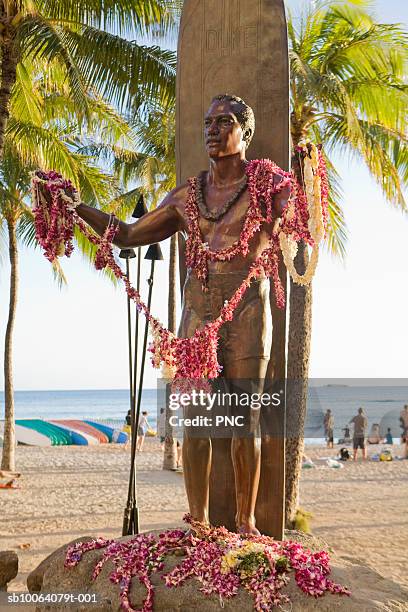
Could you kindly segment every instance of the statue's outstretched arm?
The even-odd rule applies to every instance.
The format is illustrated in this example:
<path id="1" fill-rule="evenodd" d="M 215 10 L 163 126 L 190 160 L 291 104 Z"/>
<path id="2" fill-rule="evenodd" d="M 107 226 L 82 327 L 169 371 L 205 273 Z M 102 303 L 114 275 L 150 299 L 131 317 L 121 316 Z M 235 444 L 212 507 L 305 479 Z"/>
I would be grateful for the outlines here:
<path id="1" fill-rule="evenodd" d="M 156 209 L 148 213 L 134 223 L 129 224 L 121 221 L 119 223 L 119 230 L 114 240 L 114 244 L 120 248 L 124 249 L 147 245 L 165 240 L 180 230 L 184 229 L 183 217 L 178 206 L 180 198 L 179 194 L 180 188 L 172 191 Z M 99 235 L 103 235 L 109 222 L 110 215 L 99 210 L 81 203 L 77 206 L 76 211 L 80 217 L 96 231 Z"/>

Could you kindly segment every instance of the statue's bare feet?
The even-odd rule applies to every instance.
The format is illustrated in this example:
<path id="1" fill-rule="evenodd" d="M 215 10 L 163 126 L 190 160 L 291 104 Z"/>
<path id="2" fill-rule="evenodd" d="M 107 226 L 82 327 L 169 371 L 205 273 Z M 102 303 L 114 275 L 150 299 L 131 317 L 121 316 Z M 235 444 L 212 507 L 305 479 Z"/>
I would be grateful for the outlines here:
<path id="1" fill-rule="evenodd" d="M 261 534 L 257 528 L 254 525 L 250 524 L 243 524 L 237 528 L 239 534 L 248 535 L 256 535 L 260 536 Z"/>
<path id="2" fill-rule="evenodd" d="M 210 529 L 210 524 L 208 523 L 200 523 L 203 527 L 203 529 L 199 529 L 192 526 L 184 532 L 186 537 L 192 536 L 198 538 L 205 537 L 205 534 L 206 528 Z"/>

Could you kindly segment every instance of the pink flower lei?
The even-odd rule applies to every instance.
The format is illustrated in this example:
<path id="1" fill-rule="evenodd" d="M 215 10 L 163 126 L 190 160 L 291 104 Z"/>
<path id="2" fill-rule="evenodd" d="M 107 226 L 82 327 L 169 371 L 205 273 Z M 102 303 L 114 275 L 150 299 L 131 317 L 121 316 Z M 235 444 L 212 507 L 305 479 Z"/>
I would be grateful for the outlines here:
<path id="1" fill-rule="evenodd" d="M 69 568 L 77 566 L 85 553 L 91 550 L 104 549 L 104 553 L 95 566 L 91 580 L 96 579 L 105 563 L 110 560 L 114 567 L 109 579 L 120 586 L 121 608 L 129 612 L 136 612 L 130 599 L 130 591 L 133 577 L 145 586 L 147 593 L 139 612 L 152 612 L 154 604 L 154 587 L 151 580 L 152 573 L 163 571 L 165 557 L 177 550 L 184 554 L 184 559 L 162 578 L 169 588 L 174 588 L 195 577 L 201 584 L 200 591 L 206 595 L 217 594 L 221 600 L 236 596 L 241 585 L 253 596 L 255 611 L 266 611 L 290 602 L 288 596 L 282 593 L 282 589 L 288 582 L 292 573 L 299 588 L 306 594 L 317 598 L 329 593 L 349 595 L 348 589 L 330 580 L 330 560 L 327 551 L 312 552 L 293 540 L 279 542 L 267 536 L 243 535 L 230 532 L 223 527 L 212 527 L 201 524 L 187 515 L 183 518 L 193 528 L 190 534 L 178 529 L 166 531 L 156 537 L 152 534 L 140 534 L 124 542 L 101 538 L 68 546 L 64 567 Z M 231 553 L 244 551 L 245 572 L 243 564 L 225 569 L 225 561 Z"/>
<path id="2" fill-rule="evenodd" d="M 190 382 L 217 378 L 221 370 L 217 357 L 219 327 L 232 319 L 234 312 L 253 279 L 265 274 L 273 279 L 277 306 L 282 309 L 285 304 L 285 294 L 279 275 L 279 243 L 276 233 L 271 235 L 269 245 L 251 265 L 247 276 L 232 296 L 224 305 L 218 317 L 196 331 L 191 338 L 178 338 L 153 317 L 137 290 L 132 286 L 113 255 L 112 243 L 119 228 L 119 221 L 112 215 L 102 239 L 92 232 L 75 211 L 73 204 L 78 198 L 77 192 L 71 183 L 55 172 L 37 172 L 32 179 L 36 236 L 47 258 L 51 261 L 64 254 L 70 256 L 73 249 L 72 243 L 75 225 L 98 249 L 95 260 L 95 268 L 101 269 L 107 266 L 125 284 L 126 292 L 149 322 L 154 341 L 148 347 L 154 367 L 164 367 L 170 377 L 189 388 Z M 302 239 L 312 243 L 307 227 L 307 207 L 304 193 L 292 174 L 285 172 L 269 160 L 255 160 L 247 164 L 248 184 L 250 203 L 239 240 L 229 247 L 218 251 L 211 250 L 203 244 L 199 224 L 199 214 L 195 194 L 195 179 L 189 179 L 190 188 L 186 208 L 190 230 L 187 245 L 187 265 L 193 269 L 205 287 L 209 261 L 229 261 L 238 254 L 247 256 L 249 248 L 249 242 L 264 222 L 272 222 L 273 195 L 288 185 L 292 184 L 292 195 L 297 201 L 295 216 L 289 219 L 286 214 L 288 208 L 283 212 L 281 230 L 289 233 L 298 240 Z M 322 189 L 325 214 L 327 220 L 327 182 L 325 175 L 323 158 L 321 158 Z M 40 197 L 39 184 L 49 197 Z M 274 182 L 276 174 L 284 178 L 277 184 Z M 67 190 L 72 193 L 72 200 L 66 194 Z M 260 209 L 263 202 L 264 212 Z"/>
<path id="3" fill-rule="evenodd" d="M 202 283 L 205 291 L 208 277 L 208 263 L 218 261 L 230 261 L 238 255 L 247 256 L 249 249 L 249 242 L 261 227 L 262 223 L 273 223 L 273 196 L 287 186 L 292 184 L 292 174 L 281 169 L 271 160 L 264 159 L 250 161 L 245 168 L 248 179 L 248 189 L 250 196 L 250 201 L 240 236 L 231 246 L 217 251 L 211 249 L 203 241 L 199 225 L 200 214 L 196 196 L 197 190 L 197 177 L 189 179 L 189 189 L 185 209 L 188 219 L 189 233 L 186 245 L 186 266 L 193 269 L 198 278 Z M 275 176 L 281 176 L 280 183 L 275 183 Z M 261 210 L 264 203 L 265 211 Z M 272 235 L 271 239 L 276 240 Z"/>
<path id="4" fill-rule="evenodd" d="M 295 214 L 290 219 L 289 214 L 289 207 L 287 206 L 282 214 L 281 230 L 286 234 L 290 235 L 292 239 L 298 242 L 302 240 L 312 247 L 314 242 L 310 234 L 308 225 L 309 221 L 309 215 L 307 198 L 303 187 L 299 182 L 294 173 L 291 173 L 291 196 L 295 202 Z M 318 175 L 321 181 L 321 190 L 322 212 L 324 227 L 327 228 L 328 218 L 328 199 L 329 189 L 326 162 L 320 149 L 318 154 L 319 158 Z"/>

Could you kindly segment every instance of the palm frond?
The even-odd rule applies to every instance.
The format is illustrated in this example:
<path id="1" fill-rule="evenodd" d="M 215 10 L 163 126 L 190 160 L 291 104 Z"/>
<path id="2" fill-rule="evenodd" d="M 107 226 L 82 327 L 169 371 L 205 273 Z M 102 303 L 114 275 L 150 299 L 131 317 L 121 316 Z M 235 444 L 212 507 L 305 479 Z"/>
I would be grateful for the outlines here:
<path id="1" fill-rule="evenodd" d="M 74 59 L 80 71 L 90 85 L 96 89 L 102 96 L 108 99 L 119 109 L 128 109 L 142 105 L 146 99 L 153 98 L 159 99 L 163 105 L 170 105 L 175 99 L 176 58 L 174 52 L 163 49 L 157 46 L 138 45 L 134 42 L 125 40 L 112 34 L 90 27 L 83 27 L 79 33 L 65 28 L 63 36 L 64 45 Z"/>
<path id="2" fill-rule="evenodd" d="M 328 213 L 327 228 L 325 244 L 330 253 L 343 259 L 345 258 L 348 235 L 347 227 L 344 214 L 342 207 L 343 201 L 343 192 L 341 184 L 341 179 L 333 163 L 328 154 L 326 148 L 323 153 L 325 158 L 329 188 L 328 201 Z M 318 143 L 324 142 L 323 132 L 320 125 L 316 123 L 312 126 L 313 140 Z"/>
<path id="3" fill-rule="evenodd" d="M 360 131 L 360 137 L 356 140 L 351 141 L 348 136 L 347 122 L 343 116 L 332 113 L 326 120 L 325 139 L 332 149 L 342 147 L 344 151 L 354 155 L 358 159 L 364 160 L 370 172 L 377 181 L 388 201 L 406 210 L 407 208 L 403 191 L 406 175 L 407 138 L 390 130 L 379 124 L 373 124 L 363 120 L 359 119 Z"/>
<path id="4" fill-rule="evenodd" d="M 75 239 L 75 243 L 82 255 L 84 260 L 88 263 L 91 269 L 95 270 L 94 263 L 97 250 L 96 246 L 91 243 L 79 230 L 76 226 L 74 235 Z M 99 274 L 108 279 L 116 286 L 118 284 L 118 280 L 108 267 L 99 272 Z"/>
<path id="5" fill-rule="evenodd" d="M 0 267 L 3 266 L 4 262 L 5 254 L 7 253 L 8 247 L 7 232 L 6 225 L 0 211 Z"/>
<path id="6" fill-rule="evenodd" d="M 87 134 L 97 135 L 99 141 L 106 144 L 111 144 L 119 148 L 134 148 L 136 141 L 136 137 L 128 120 L 120 114 L 100 96 L 96 94 L 89 99 L 89 105 L 90 115 L 86 128 Z"/>
<path id="7" fill-rule="evenodd" d="M 17 66 L 16 75 L 16 81 L 13 89 L 10 107 L 10 112 L 12 116 L 17 117 L 22 120 L 38 123 L 42 120 L 43 100 L 34 86 L 32 77 L 24 62 L 20 62 Z"/>
<path id="8" fill-rule="evenodd" d="M 61 259 L 57 258 L 52 262 L 51 267 L 54 279 L 57 283 L 60 289 L 63 285 L 67 285 L 67 279 L 61 265 L 60 260 Z"/>
<path id="9" fill-rule="evenodd" d="M 127 219 L 134 209 L 140 196 L 143 192 L 140 187 L 137 187 L 121 194 L 114 199 L 109 203 L 108 210 L 113 213 L 119 218 L 123 219 L 123 220 Z"/>
<path id="10" fill-rule="evenodd" d="M 38 244 L 36 238 L 34 221 L 32 216 L 25 211 L 21 214 L 17 228 L 17 238 L 27 247 L 33 248 L 37 248 Z"/>
<path id="11" fill-rule="evenodd" d="M 340 1 L 318 2 L 306 9 L 298 20 L 291 16 L 288 25 L 290 47 L 291 79 L 292 129 L 297 133 L 306 134 L 323 144 L 326 155 L 341 154 L 364 160 L 370 172 L 377 181 L 388 201 L 406 210 L 404 190 L 408 177 L 407 127 L 408 119 L 408 90 L 405 76 L 408 63 L 408 34 L 400 25 L 376 23 L 369 0 Z M 332 251 L 343 256 L 347 233 L 341 206 L 340 178 L 328 159 L 328 170 L 330 186 L 328 245 Z"/>
<path id="12" fill-rule="evenodd" d="M 58 26 L 54 26 L 40 15 L 36 14 L 26 18 L 18 31 L 19 43 L 24 55 L 32 57 L 33 59 L 40 58 L 51 63 L 57 59 L 63 62 L 68 80 L 70 85 L 70 94 L 75 102 L 78 114 L 87 115 L 88 110 L 85 80 L 81 72 L 63 39 L 64 31 Z"/>
<path id="13" fill-rule="evenodd" d="M 111 197 L 116 187 L 111 177 L 92 164 L 90 159 L 80 154 L 76 153 L 72 143 L 63 140 L 57 128 L 49 129 L 29 123 L 16 121 L 13 117 L 9 122 L 6 136 L 13 141 L 15 149 L 23 163 L 47 169 L 52 168 L 58 171 L 71 180 L 80 190 L 83 196 L 91 205 L 103 202 Z"/>
<path id="14" fill-rule="evenodd" d="M 98 28 L 117 32 L 122 36 L 135 35 L 147 35 L 154 32 L 158 35 L 164 36 L 172 32 L 177 22 L 177 3 L 164 0 L 82 0 L 78 2 L 74 0 L 36 0 L 37 7 L 40 12 L 49 18 L 61 22 L 67 22 L 92 25 Z"/>

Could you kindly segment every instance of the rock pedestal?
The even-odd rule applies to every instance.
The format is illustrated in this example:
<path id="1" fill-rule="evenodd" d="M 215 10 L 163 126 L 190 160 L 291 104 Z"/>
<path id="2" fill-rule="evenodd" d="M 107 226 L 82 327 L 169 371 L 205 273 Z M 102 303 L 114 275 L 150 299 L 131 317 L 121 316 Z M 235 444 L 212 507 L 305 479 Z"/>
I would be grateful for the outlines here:
<path id="1" fill-rule="evenodd" d="M 17 554 L 13 551 L 0 551 L 0 591 L 6 591 L 8 583 L 15 578 L 18 572 L 18 559 Z"/>
<path id="2" fill-rule="evenodd" d="M 292 599 L 292 612 L 408 612 L 408 591 L 396 583 L 382 576 L 372 568 L 359 560 L 349 557 L 343 557 L 331 554 L 332 580 L 348 587 L 351 591 L 351 597 L 327 594 L 317 600 L 302 593 L 292 578 L 284 591 Z M 113 569 L 113 564 L 108 561 L 95 581 L 91 578 L 94 567 L 103 554 L 103 549 L 86 552 L 77 567 L 65 569 L 64 564 L 67 544 L 56 551 L 40 564 L 29 576 L 27 582 L 30 591 L 40 591 L 48 593 L 76 592 L 97 594 L 98 602 L 95 606 L 75 604 L 76 612 L 89 612 L 93 609 L 99 612 L 120 612 L 119 586 L 110 581 L 109 576 Z M 220 599 L 216 596 L 208 597 L 199 591 L 200 583 L 195 579 L 188 580 L 184 585 L 174 588 L 167 588 L 159 573 L 152 576 L 152 581 L 155 587 L 155 601 L 154 610 L 161 612 L 220 612 Z M 242 589 L 237 596 L 229 600 L 224 600 L 224 611 L 249 612 L 253 610 L 253 598 Z M 295 532 L 288 532 L 286 538 L 299 541 L 306 547 L 315 550 L 328 549 L 321 540 Z M 131 600 L 134 608 L 140 609 L 147 590 L 135 578 L 132 583 Z M 72 605 L 61 604 L 52 606 L 42 605 L 37 607 L 36 612 L 52 611 L 57 612 L 72 612 Z M 179 556 L 169 556 L 163 572 L 168 572 L 183 559 Z M 91 538 L 80 538 L 84 541 Z"/>

